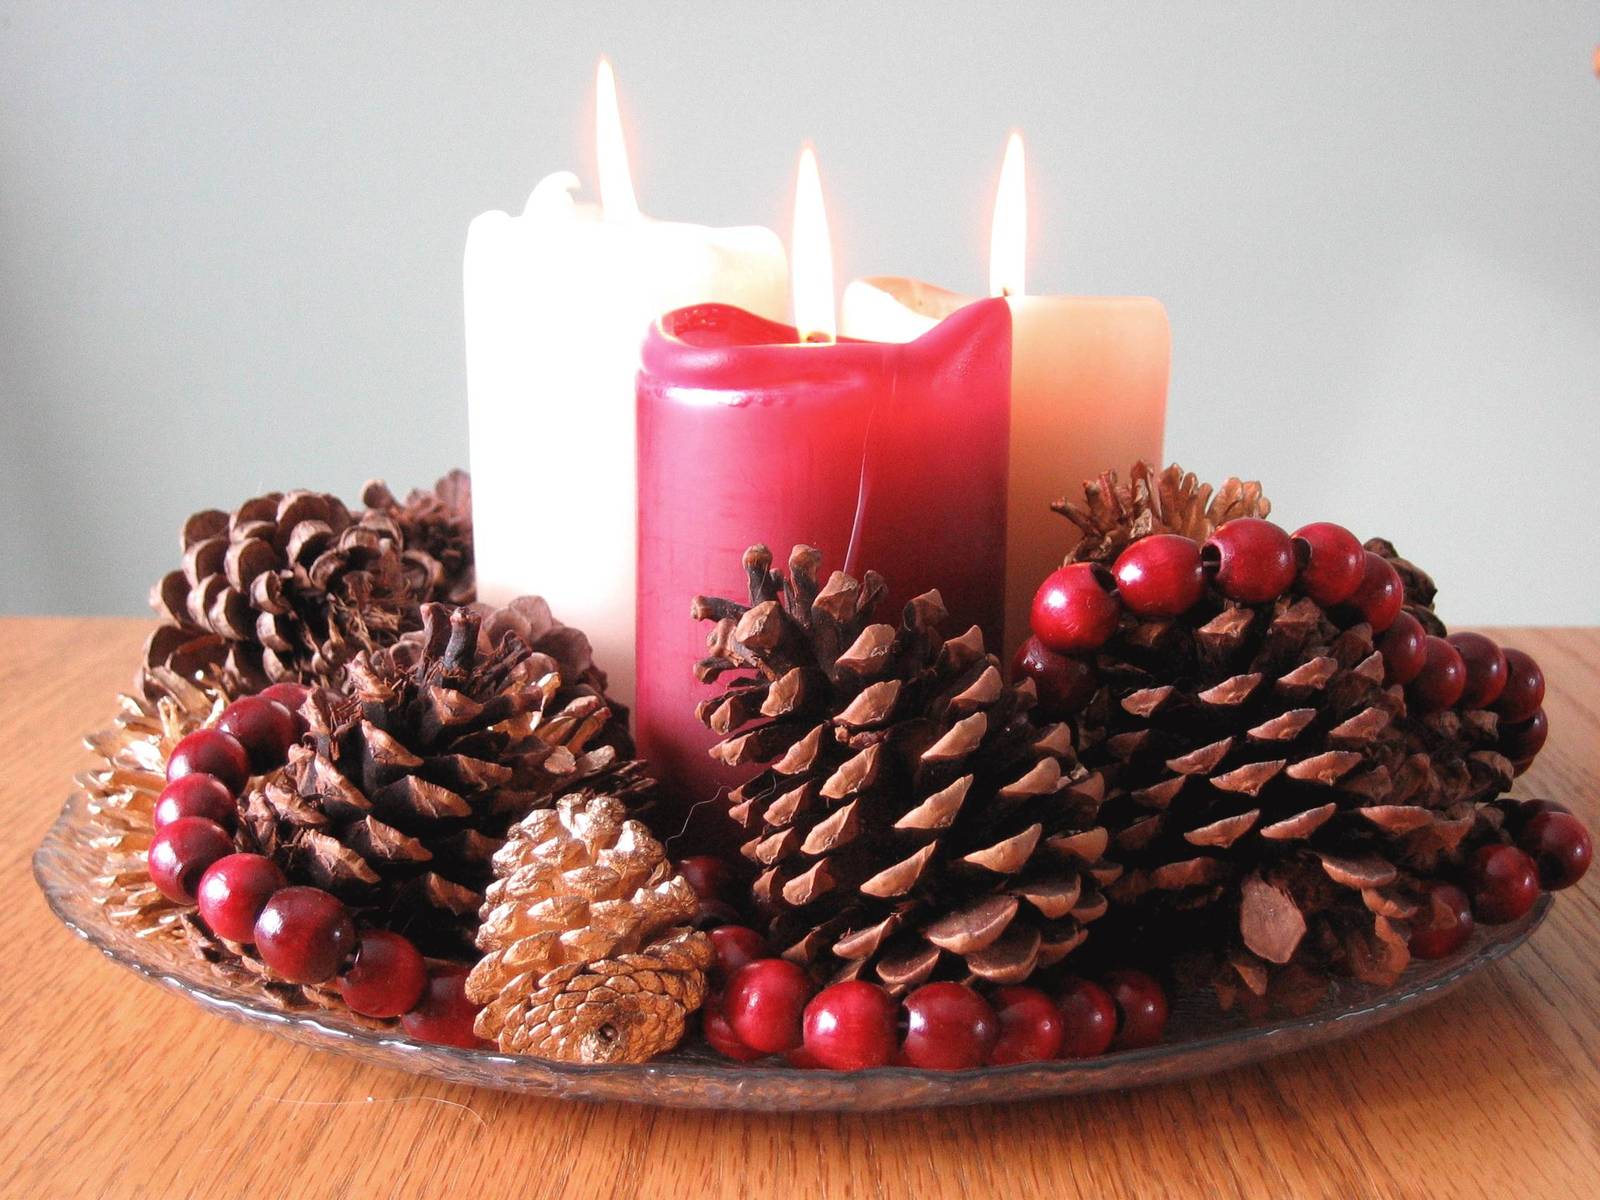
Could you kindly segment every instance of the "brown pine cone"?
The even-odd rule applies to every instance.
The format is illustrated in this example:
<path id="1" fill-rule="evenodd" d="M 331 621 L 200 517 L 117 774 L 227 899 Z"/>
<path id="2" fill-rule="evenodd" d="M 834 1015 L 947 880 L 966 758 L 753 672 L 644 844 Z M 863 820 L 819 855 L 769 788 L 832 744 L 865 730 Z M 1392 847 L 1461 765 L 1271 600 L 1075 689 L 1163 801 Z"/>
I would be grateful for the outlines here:
<path id="1" fill-rule="evenodd" d="M 1101 818 L 1113 834 L 1110 852 L 1128 871 L 1111 887 L 1112 911 L 1105 939 L 1196 962 L 1227 1002 L 1273 998 L 1296 1006 L 1312 1002 L 1334 972 L 1389 984 L 1408 963 L 1407 934 L 1426 880 L 1459 871 L 1463 848 L 1498 833 L 1485 824 L 1483 805 L 1509 786 L 1513 766 L 1499 751 L 1498 718 L 1487 710 L 1424 712 L 1410 706 L 1404 687 L 1386 685 L 1386 667 L 1370 628 L 1344 609 L 1327 610 L 1294 589 L 1270 604 L 1236 604 L 1210 585 L 1200 604 L 1175 619 L 1140 619 L 1128 614 L 1093 661 L 1101 688 L 1077 721 L 1077 749 L 1085 764 L 1105 773 L 1109 786 Z M 1145 530 L 1167 532 L 1170 500 L 1122 499 L 1114 511 L 1102 502 L 1111 490 L 1104 480 L 1087 484 L 1088 511 L 1103 514 L 1085 550 L 1118 554 Z M 1231 479 L 1217 495 L 1232 497 L 1221 509 L 1185 476 L 1179 493 L 1193 500 L 1177 531 L 1203 538 L 1211 522 L 1264 512 L 1266 503 L 1251 486 Z M 1367 547 L 1392 561 L 1407 587 L 1407 609 L 1439 631 L 1431 579 L 1376 540 Z"/>
<path id="2" fill-rule="evenodd" d="M 602 700 L 610 715 L 609 724 L 595 736 L 595 744 L 613 746 L 621 755 L 632 758 L 635 748 L 628 730 L 628 708 L 607 694 L 607 676 L 594 661 L 591 643 L 583 631 L 558 621 L 543 597 L 520 597 L 498 608 L 481 602 L 467 606 L 480 620 L 479 653 L 486 657 L 496 651 L 507 636 L 514 636 L 533 653 L 530 671 L 536 674 L 558 673 L 562 682 L 561 700 L 566 703 L 585 695 Z M 421 633 L 411 633 L 400 639 L 403 647 L 420 645 Z"/>
<path id="3" fill-rule="evenodd" d="M 190 517 L 182 531 L 183 567 L 166 575 L 152 591 L 151 602 L 162 622 L 145 645 L 146 669 L 162 665 L 190 679 L 201 673 L 212 675 L 231 696 L 254 691 L 280 680 L 336 684 L 349 660 L 367 647 L 390 643 L 415 622 L 415 601 L 408 582 L 401 531 L 389 515 L 369 511 L 356 517 L 333 495 L 301 491 L 257 496 L 230 513 L 210 509 Z"/>
<path id="4" fill-rule="evenodd" d="M 709 937 L 685 926 L 699 907 L 689 882 L 675 873 L 660 844 L 613 796 L 578 794 L 563 797 L 553 809 L 536 810 L 511 829 L 505 845 L 494 857 L 495 878 L 485 897 L 477 944 L 484 955 L 467 978 L 468 997 L 483 1005 L 475 1031 L 505 1051 L 582 1063 L 644 1062 L 678 1044 L 687 1018 L 701 1003 L 714 953 Z"/>
<path id="5" fill-rule="evenodd" d="M 456 957 L 470 952 L 490 863 L 510 823 L 589 783 L 644 807 L 652 788 L 641 764 L 593 741 L 613 722 L 602 699 L 580 688 L 570 691 L 516 635 L 506 634 L 487 655 L 480 652 L 480 617 L 473 610 L 424 605 L 420 638 L 365 652 L 349 665 L 345 689 L 314 691 L 304 711 L 312 726 L 307 741 L 291 750 L 288 765 L 247 796 L 244 821 L 262 851 L 276 859 L 291 879 L 323 887 L 362 911 L 372 923 L 407 934 L 427 953 Z"/>
<path id="6" fill-rule="evenodd" d="M 718 623 L 697 673 L 705 681 L 740 672 L 698 715 L 723 739 L 712 752 L 728 765 L 770 764 L 734 792 L 732 814 L 754 834 L 742 851 L 761 869 L 753 891 L 785 956 L 837 977 L 873 976 L 897 994 L 936 976 L 1017 984 L 1072 952 L 1106 907 L 1099 888 L 1119 872 L 1102 858 L 1108 835 L 1095 821 L 1103 782 L 1076 764 L 1065 725 L 1040 728 L 1028 716 L 1036 698 L 1031 681 L 1008 688 L 976 627 L 948 642 L 937 631 L 946 614 L 936 592 L 909 602 L 899 627 L 871 622 L 885 584 L 874 572 L 858 581 L 837 571 L 820 587 L 817 550 L 795 547 L 786 577 L 772 570 L 770 552 L 757 545 L 745 553 L 750 605 L 703 597 L 695 600 L 695 615 Z"/>
<path id="7" fill-rule="evenodd" d="M 397 500 L 383 480 L 371 480 L 363 487 L 362 500 L 369 510 L 383 513 L 393 520 L 401 532 L 411 591 L 419 601 L 438 601 L 459 606 L 476 600 L 470 475 L 457 468 L 438 480 L 432 489 L 413 489 L 403 501 Z"/>

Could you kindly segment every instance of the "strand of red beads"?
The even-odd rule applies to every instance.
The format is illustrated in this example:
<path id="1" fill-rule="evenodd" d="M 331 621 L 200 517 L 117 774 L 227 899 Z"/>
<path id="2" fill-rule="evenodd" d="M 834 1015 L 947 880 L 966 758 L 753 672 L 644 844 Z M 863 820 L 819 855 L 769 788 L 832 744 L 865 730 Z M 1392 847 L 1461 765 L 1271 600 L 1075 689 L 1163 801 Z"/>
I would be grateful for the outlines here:
<path id="1" fill-rule="evenodd" d="M 1269 604 L 1292 590 L 1309 597 L 1344 624 L 1369 623 L 1385 663 L 1386 683 L 1404 685 L 1409 703 L 1424 712 L 1455 708 L 1492 710 L 1499 718 L 1499 748 L 1521 775 L 1529 767 L 1548 737 L 1544 675 L 1532 656 L 1471 631 L 1440 637 L 1429 635 L 1417 619 L 1403 610 L 1404 586 L 1395 568 L 1340 525 L 1319 521 L 1289 533 L 1264 518 L 1240 518 L 1222 525 L 1203 544 L 1179 534 L 1150 534 L 1129 544 L 1109 570 L 1097 564 L 1073 563 L 1054 571 L 1038 589 L 1031 611 L 1032 634 L 1014 659 L 1014 673 L 1034 679 L 1044 713 L 1053 720 L 1071 719 L 1092 699 L 1097 685 L 1091 656 L 1115 634 L 1125 613 L 1138 618 L 1177 618 L 1201 603 L 1213 588 L 1231 602 Z M 1478 849 L 1461 881 L 1429 883 L 1430 918 L 1420 922 L 1410 945 L 1419 958 L 1438 958 L 1452 953 L 1468 940 L 1476 921 L 1501 924 L 1529 912 L 1541 891 L 1569 887 L 1585 874 L 1592 854 L 1591 837 L 1582 822 L 1551 800 L 1517 804 L 1510 823 L 1515 843 Z"/>
<path id="2" fill-rule="evenodd" d="M 744 925 L 716 924 L 729 910 L 735 884 L 733 872 L 723 860 L 694 856 L 678 865 L 701 899 L 700 924 L 707 927 L 718 957 L 711 968 L 712 991 L 702 1010 L 702 1033 L 707 1043 L 722 1056 L 745 1063 L 779 1055 L 792 1067 L 849 1071 L 894 1065 L 933 1070 L 955 1070 L 1097 1056 L 1114 1049 L 1132 1049 L 1155 1044 L 1163 1037 L 1168 1011 L 1166 993 L 1153 978 L 1139 971 L 1112 971 L 1101 982 L 1068 978 L 1053 995 L 1033 986 L 1002 987 L 985 995 L 960 982 L 937 982 L 923 985 L 898 1002 L 881 986 L 862 980 L 843 981 L 818 989 L 809 974 L 797 964 L 772 956 L 763 935 Z"/>
<path id="3" fill-rule="evenodd" d="M 398 1019 L 404 1031 L 420 1040 L 472 1049 L 486 1045 L 472 1031 L 477 1009 L 465 996 L 466 965 L 428 964 L 410 940 L 391 930 L 359 928 L 347 906 L 325 889 L 290 885 L 278 866 L 262 854 L 236 851 L 233 835 L 238 826 L 238 802 L 251 777 L 280 767 L 306 728 L 300 712 L 309 691 L 300 684 L 281 683 L 227 705 L 215 724 L 183 737 L 168 758 L 166 785 L 155 803 L 148 867 L 152 882 L 171 902 L 196 907 L 200 918 L 218 938 L 250 946 L 276 978 L 298 985 L 333 985 L 352 1012 L 374 1019 Z"/>

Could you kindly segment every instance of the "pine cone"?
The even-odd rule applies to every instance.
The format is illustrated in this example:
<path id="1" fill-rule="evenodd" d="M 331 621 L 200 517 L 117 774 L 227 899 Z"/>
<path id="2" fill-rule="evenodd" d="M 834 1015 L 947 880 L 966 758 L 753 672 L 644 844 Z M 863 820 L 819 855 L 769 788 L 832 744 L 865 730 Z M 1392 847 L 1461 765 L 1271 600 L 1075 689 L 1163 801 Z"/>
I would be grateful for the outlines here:
<path id="1" fill-rule="evenodd" d="M 400 502 L 382 480 L 371 480 L 363 487 L 362 500 L 368 509 L 384 513 L 393 520 L 401 532 L 412 593 L 421 601 L 433 600 L 460 606 L 476 600 L 470 476 L 458 468 L 437 481 L 433 489 L 414 489 Z"/>
<path id="2" fill-rule="evenodd" d="M 300 491 L 268 494 L 247 501 L 231 514 L 211 509 L 191 516 L 182 530 L 183 566 L 164 577 L 152 591 L 151 602 L 162 622 L 147 642 L 139 686 L 145 692 L 148 668 L 166 667 L 188 678 L 212 674 L 230 695 L 252 692 L 284 678 L 314 683 L 338 683 L 347 662 L 366 647 L 390 643 L 416 619 L 400 529 L 390 515 L 369 511 L 356 517 L 333 495 Z"/>
<path id="3" fill-rule="evenodd" d="M 1083 484 L 1084 502 L 1077 505 L 1069 496 L 1052 504 L 1051 508 L 1077 526 L 1083 536 L 1068 556 L 1068 561 L 1112 562 L 1131 541 L 1152 533 L 1177 533 L 1203 543 L 1217 526 L 1240 517 L 1265 517 L 1272 510 L 1258 483 L 1229 478 L 1213 495 L 1213 489 L 1174 463 L 1158 473 L 1142 460 L 1131 467 L 1127 484 L 1121 484 L 1114 469 Z"/>
<path id="4" fill-rule="evenodd" d="M 175 932 L 181 909 L 158 891 L 148 876 L 146 854 L 153 832 L 152 818 L 155 804 L 166 783 L 165 766 L 174 746 L 190 733 L 217 719 L 227 700 L 214 688 L 205 688 L 161 667 L 149 671 L 149 694 L 120 697 L 121 707 L 111 727 L 85 737 L 85 745 L 97 756 L 98 764 L 78 779 L 90 796 L 89 811 L 106 854 L 105 869 L 99 880 L 109 918 L 150 933 Z"/>
<path id="5" fill-rule="evenodd" d="M 601 700 L 609 711 L 612 720 L 596 735 L 595 744 L 615 747 L 622 756 L 633 757 L 635 750 L 628 728 L 628 709 L 607 694 L 607 675 L 594 662 L 591 642 L 581 630 L 564 624 L 554 616 L 547 602 L 541 597 L 520 597 L 499 608 L 479 602 L 467 607 L 479 618 L 479 653 L 486 657 L 496 651 L 507 636 L 514 636 L 532 651 L 534 674 L 558 673 L 562 682 L 561 700 L 566 703 L 585 695 Z M 420 631 L 402 637 L 402 646 L 420 646 Z"/>
<path id="6" fill-rule="evenodd" d="M 1201 604 L 1176 619 L 1141 620 L 1129 615 L 1094 660 L 1100 689 L 1078 722 L 1078 751 L 1087 765 L 1102 771 L 1110 784 L 1101 817 L 1113 834 L 1110 853 L 1128 869 L 1110 890 L 1118 943 L 1193 951 L 1226 1003 L 1273 998 L 1296 1008 L 1315 1001 L 1334 972 L 1388 985 L 1408 963 L 1408 920 L 1415 916 L 1424 881 L 1458 864 L 1467 839 L 1495 834 L 1483 825 L 1481 805 L 1509 787 L 1513 766 L 1497 750 L 1497 718 L 1489 711 L 1412 712 L 1403 687 L 1385 685 L 1385 665 L 1369 627 L 1341 609 L 1330 613 L 1294 590 L 1270 604 L 1248 606 L 1225 600 L 1213 587 Z"/>
<path id="7" fill-rule="evenodd" d="M 761 869 L 753 891 L 785 956 L 839 977 L 872 975 L 897 994 L 935 976 L 1018 983 L 1070 953 L 1106 906 L 1099 889 L 1119 872 L 1102 858 L 1108 834 L 1095 823 L 1103 782 L 1076 764 L 1067 726 L 1037 727 L 1028 714 L 1036 699 L 1032 681 L 1007 688 L 977 628 L 946 642 L 936 630 L 946 615 L 936 591 L 909 602 L 899 628 L 870 622 L 885 583 L 871 571 L 860 582 L 838 571 L 819 589 L 817 550 L 795 547 L 786 578 L 772 570 L 769 550 L 755 545 L 745 554 L 751 604 L 697 597 L 695 615 L 718 622 L 697 672 L 702 680 L 748 671 L 699 708 L 700 718 L 723 739 L 712 752 L 728 765 L 771 764 L 733 793 L 733 816 L 755 834 L 743 850 Z"/>
<path id="8" fill-rule="evenodd" d="M 189 733 L 215 722 L 228 699 L 215 687 L 203 686 L 159 666 L 148 671 L 148 694 L 124 695 L 113 726 L 84 739 L 100 762 L 78 779 L 88 794 L 87 812 L 93 847 L 105 856 L 95 883 L 109 921 L 129 929 L 152 951 L 179 960 L 195 957 L 207 961 L 218 983 L 284 1009 L 335 1006 L 333 994 L 325 987 L 293 985 L 272 977 L 250 948 L 221 941 L 207 929 L 194 908 L 169 901 L 150 880 L 146 855 L 153 835 L 152 813 L 165 782 L 166 763 L 176 743 Z"/>
<path id="9" fill-rule="evenodd" d="M 426 952 L 447 956 L 469 953 L 490 862 L 510 823 L 579 786 L 592 783 L 642 806 L 651 790 L 642 765 L 609 746 L 590 746 L 613 719 L 600 698 L 579 688 L 568 690 L 515 635 L 505 635 L 488 655 L 480 654 L 480 616 L 473 610 L 424 605 L 420 638 L 365 652 L 349 664 L 345 689 L 314 691 L 304 710 L 312 725 L 307 742 L 291 750 L 287 766 L 250 794 L 244 806 L 245 821 L 263 852 L 277 859 L 291 879 L 326 888 L 360 910 L 375 924 L 406 933 Z"/>
<path id="10" fill-rule="evenodd" d="M 467 979 L 468 996 L 484 1006 L 476 1021 L 477 1034 L 509 1052 L 582 1063 L 641 1063 L 678 1044 L 687 1018 L 702 1002 L 714 953 L 709 937 L 683 925 L 697 912 L 698 900 L 688 882 L 674 871 L 659 842 L 613 797 L 576 794 L 563 797 L 554 809 L 536 810 L 511 829 L 508 841 L 494 856 L 495 880 L 487 890 L 476 944 L 484 954 Z"/>

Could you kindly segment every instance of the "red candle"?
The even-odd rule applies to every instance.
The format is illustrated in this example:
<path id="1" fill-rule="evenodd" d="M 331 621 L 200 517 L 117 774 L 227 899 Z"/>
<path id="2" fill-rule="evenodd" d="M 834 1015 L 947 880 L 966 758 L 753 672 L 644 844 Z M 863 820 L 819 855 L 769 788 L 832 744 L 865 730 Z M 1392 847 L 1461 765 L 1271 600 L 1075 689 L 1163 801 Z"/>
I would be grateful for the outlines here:
<path id="1" fill-rule="evenodd" d="M 695 594 L 744 596 L 743 554 L 748 545 L 764 541 L 782 562 L 796 543 L 816 546 L 828 568 L 882 573 L 889 587 L 881 618 L 892 622 L 906 599 L 938 587 L 957 633 L 976 623 L 997 640 L 1003 614 L 1012 316 L 1004 300 L 984 300 L 965 307 L 916 340 L 902 345 L 849 341 L 825 345 L 802 343 L 795 329 L 722 304 L 681 309 L 665 316 L 647 336 L 638 383 L 639 559 L 636 734 L 641 752 L 684 806 L 710 799 L 738 779 L 708 756 L 714 738 L 695 716 L 695 705 L 713 692 L 692 675 L 710 629 L 689 616 Z"/>

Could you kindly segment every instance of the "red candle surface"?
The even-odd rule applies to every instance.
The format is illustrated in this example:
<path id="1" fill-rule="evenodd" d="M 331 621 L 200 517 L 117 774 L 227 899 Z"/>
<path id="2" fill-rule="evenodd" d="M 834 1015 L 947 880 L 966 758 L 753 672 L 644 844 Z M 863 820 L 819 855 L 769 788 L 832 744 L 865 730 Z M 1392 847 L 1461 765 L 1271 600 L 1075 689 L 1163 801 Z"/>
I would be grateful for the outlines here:
<path id="1" fill-rule="evenodd" d="M 745 597 L 742 552 L 763 541 L 781 563 L 797 543 L 818 547 L 827 569 L 880 572 L 889 586 L 878 619 L 894 622 L 905 600 L 936 587 L 950 612 L 952 634 L 976 624 L 996 640 L 1003 613 L 1011 339 L 1011 312 L 1002 299 L 971 304 L 911 343 L 799 344 L 795 329 L 726 305 L 700 305 L 668 314 L 649 332 L 638 382 L 639 543 L 636 734 L 640 750 L 684 808 L 712 798 L 742 778 L 709 758 L 713 735 L 695 716 L 695 705 L 715 692 L 693 676 L 711 628 L 689 616 L 696 594 Z"/>

